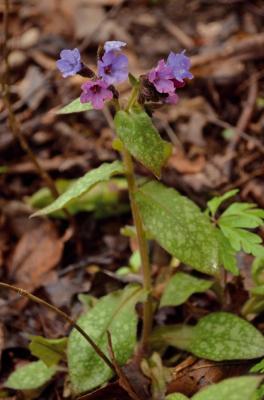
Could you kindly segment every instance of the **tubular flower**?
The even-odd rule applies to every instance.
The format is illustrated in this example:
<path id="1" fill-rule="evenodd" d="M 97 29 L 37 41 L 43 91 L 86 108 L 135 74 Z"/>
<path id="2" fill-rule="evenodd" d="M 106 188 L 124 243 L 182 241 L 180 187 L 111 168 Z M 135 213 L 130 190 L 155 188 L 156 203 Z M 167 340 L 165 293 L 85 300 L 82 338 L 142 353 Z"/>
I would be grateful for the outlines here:
<path id="1" fill-rule="evenodd" d="M 79 50 L 76 48 L 72 50 L 66 49 L 65 49 L 60 52 L 60 58 L 56 63 L 57 67 L 60 71 L 61 72 L 63 77 L 66 78 L 64 77 L 72 76 L 76 74 L 81 70 L 83 66 L 81 60 L 81 56 Z"/>
<path id="2" fill-rule="evenodd" d="M 127 43 L 120 41 L 106 41 L 104 45 L 104 50 L 106 53 L 110 51 L 121 51 L 121 48 L 127 45 L 125 44 Z"/>
<path id="3" fill-rule="evenodd" d="M 116 84 L 125 81 L 128 77 L 128 60 L 125 55 L 116 53 L 116 51 L 112 50 L 105 53 L 100 61 L 98 61 L 98 68 L 99 76 L 102 77 L 105 82 L 109 85 Z"/>
<path id="4" fill-rule="evenodd" d="M 83 92 L 82 93 L 80 97 L 81 104 L 82 103 L 92 102 L 91 103 L 93 107 L 93 108 L 99 110 L 99 109 L 103 109 L 105 101 L 110 100 L 113 98 L 113 94 L 111 90 L 108 89 L 108 85 L 105 81 L 101 80 L 97 79 L 99 80 L 89 81 L 85 82 L 81 87 Z"/>
<path id="5" fill-rule="evenodd" d="M 184 55 L 185 51 L 185 50 L 180 53 L 176 53 L 172 52 L 169 55 L 167 60 L 167 64 L 172 70 L 173 75 L 176 80 L 182 83 L 184 79 L 192 79 L 193 77 L 192 73 L 189 70 L 191 65 L 190 58 Z"/>
<path id="6" fill-rule="evenodd" d="M 174 91 L 174 84 L 172 80 L 174 78 L 171 67 L 167 66 L 164 60 L 163 59 L 159 61 L 157 66 L 148 73 L 148 78 L 151 83 L 155 86 L 156 90 L 160 93 L 170 93 Z"/>

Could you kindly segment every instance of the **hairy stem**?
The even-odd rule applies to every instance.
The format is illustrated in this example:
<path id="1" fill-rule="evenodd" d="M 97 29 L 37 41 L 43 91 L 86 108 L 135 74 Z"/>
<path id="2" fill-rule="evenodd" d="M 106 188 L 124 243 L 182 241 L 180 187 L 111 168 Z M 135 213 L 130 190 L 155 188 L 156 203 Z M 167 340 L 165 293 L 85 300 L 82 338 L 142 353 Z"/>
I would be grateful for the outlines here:
<path id="1" fill-rule="evenodd" d="M 151 293 L 152 289 L 151 278 L 151 270 L 149 260 L 147 241 L 140 214 L 137 204 L 136 204 L 134 196 L 136 188 L 136 183 L 134 173 L 133 163 L 132 158 L 129 152 L 124 148 L 123 151 L 123 160 L 125 168 L 128 185 L 128 188 L 132 214 L 136 230 L 142 267 L 144 288 L 147 293 L 147 299 L 144 303 L 143 318 L 142 349 L 146 347 L 152 328 L 152 321 L 153 317 L 152 306 Z"/>
<path id="2" fill-rule="evenodd" d="M 115 369 L 113 365 L 106 355 L 104 354 L 93 340 L 71 317 L 61 310 L 53 305 L 38 297 L 30 293 L 25 290 L 12 285 L 6 283 L 0 282 L 0 287 L 14 291 L 19 294 L 38 304 L 42 305 L 47 308 L 51 310 L 64 319 L 80 333 L 94 350 L 97 354 L 107 365 L 109 367 L 115 372 Z"/>

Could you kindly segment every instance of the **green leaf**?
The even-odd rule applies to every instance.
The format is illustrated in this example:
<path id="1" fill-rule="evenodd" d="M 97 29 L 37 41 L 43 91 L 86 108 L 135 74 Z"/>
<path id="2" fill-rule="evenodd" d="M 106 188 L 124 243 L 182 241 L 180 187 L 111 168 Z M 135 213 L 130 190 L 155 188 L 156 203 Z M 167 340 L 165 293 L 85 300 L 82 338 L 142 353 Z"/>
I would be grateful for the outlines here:
<path id="1" fill-rule="evenodd" d="M 226 200 L 236 195 L 239 191 L 238 189 L 234 189 L 234 190 L 229 191 L 226 193 L 224 195 L 215 197 L 208 202 L 207 205 L 212 215 L 214 216 L 217 210 L 222 203 Z"/>
<path id="2" fill-rule="evenodd" d="M 80 99 L 78 96 L 78 98 L 74 100 L 70 103 L 57 111 L 56 113 L 59 114 L 65 114 L 76 113 L 80 112 L 89 111 L 93 109 L 91 103 L 85 103 L 83 105 L 80 101 Z"/>
<path id="3" fill-rule="evenodd" d="M 93 339 L 104 353 L 108 356 L 107 331 L 111 332 L 114 354 L 119 365 L 124 365 L 132 355 L 136 344 L 137 318 L 135 310 L 135 304 L 143 298 L 144 292 L 139 286 L 131 285 L 122 290 L 117 291 L 101 298 L 91 310 L 80 318 L 77 322 Z M 108 381 L 113 375 L 112 371 L 98 356 L 83 337 L 75 329 L 70 333 L 68 348 L 68 361 L 70 377 L 74 391 L 78 394 L 92 389 Z"/>
<path id="4" fill-rule="evenodd" d="M 253 288 L 250 290 L 252 294 L 259 296 L 264 296 L 264 286 L 263 284 L 258 286 L 257 286 Z"/>
<path id="5" fill-rule="evenodd" d="M 251 400 L 262 378 L 260 377 L 247 376 L 243 377 L 230 378 L 225 380 L 219 383 L 211 385 L 193 396 L 191 400 Z"/>
<path id="6" fill-rule="evenodd" d="M 189 351 L 190 349 L 193 333 L 194 327 L 192 326 L 181 324 L 176 324 L 174 325 L 166 325 L 160 326 L 154 329 L 151 336 L 150 340 L 153 347 L 158 349 L 164 346 L 164 345 L 168 346 L 172 346 L 180 349 Z"/>
<path id="7" fill-rule="evenodd" d="M 224 266 L 225 269 L 235 275 L 239 275 L 239 270 L 237 266 L 236 253 L 236 252 L 232 247 L 230 244 L 229 240 L 224 236 L 220 229 L 219 228 L 218 233 L 219 252 L 220 264 Z"/>
<path id="8" fill-rule="evenodd" d="M 264 355 L 264 336 L 254 326 L 245 320 L 235 315 L 224 312 L 215 312 L 217 313 L 212 313 L 200 320 L 194 329 L 192 339 L 190 346 L 190 351 L 198 357 L 216 361 L 242 359 L 252 359 L 260 357 Z"/>
<path id="9" fill-rule="evenodd" d="M 161 299 L 160 303 L 160 307 L 165 306 L 176 306 L 182 304 L 194 293 L 200 292 L 204 292 L 211 287 L 213 282 L 206 280 L 197 278 L 182 272 L 178 272 L 170 279 L 166 287 Z"/>
<path id="10" fill-rule="evenodd" d="M 264 284 L 264 257 L 256 257 L 253 262 L 252 265 L 252 276 L 254 280 L 257 285 L 261 285 Z"/>
<path id="11" fill-rule="evenodd" d="M 264 359 L 262 359 L 262 360 L 253 366 L 250 370 L 250 372 L 255 373 L 264 373 Z"/>
<path id="12" fill-rule="evenodd" d="M 263 225 L 264 210 L 256 208 L 255 204 L 247 203 L 233 203 L 221 216 L 218 221 L 218 224 L 224 236 L 229 240 L 230 244 L 235 251 L 243 250 L 244 252 L 258 256 L 264 256 L 264 248 L 259 244 L 263 241 L 258 235 L 247 230 Z"/>
<path id="13" fill-rule="evenodd" d="M 115 125 L 117 133 L 127 149 L 130 153 L 156 176 L 160 177 L 161 173 L 161 169 L 169 157 L 172 149 L 171 144 L 161 139 L 161 138 L 157 130 L 152 123 L 151 119 L 147 114 L 147 113 L 141 110 L 137 111 L 133 110 L 129 113 L 122 111 L 117 111 L 115 118 Z"/>
<path id="14" fill-rule="evenodd" d="M 184 395 L 180 393 L 174 393 L 167 395 L 165 398 L 165 400 L 188 400 L 188 398 Z"/>
<path id="15" fill-rule="evenodd" d="M 185 197 L 180 195 L 175 189 L 168 188 L 157 182 L 149 182 L 138 189 L 135 198 L 140 210 L 146 230 L 158 241 L 160 245 L 179 260 L 202 272 L 213 275 L 217 273 L 219 268 L 217 231 L 210 222 L 208 217 L 191 201 Z"/>
<path id="16" fill-rule="evenodd" d="M 8 379 L 3 386 L 13 389 L 20 390 L 32 390 L 40 388 L 50 381 L 56 372 L 56 366 L 51 367 L 47 367 L 45 363 L 40 360 L 39 361 L 28 363 L 28 364 L 18 368 L 10 375 Z"/>
<path id="17" fill-rule="evenodd" d="M 65 352 L 67 344 L 67 338 L 52 339 L 48 339 L 44 337 L 40 336 L 30 336 L 31 342 L 29 345 L 29 348 L 32 354 L 44 362 L 48 366 L 46 367 L 51 367 L 52 365 L 56 365 L 61 359 L 65 358 Z"/>
<path id="18" fill-rule="evenodd" d="M 75 181 L 72 186 L 71 186 L 50 205 L 39 211 L 33 214 L 33 216 L 37 216 L 44 215 L 60 210 L 66 206 L 72 201 L 78 198 L 84 194 L 100 182 L 108 180 L 112 175 L 123 174 L 123 166 L 120 161 L 116 161 L 110 164 L 106 163 L 102 164 L 101 166 L 88 172 L 82 177 Z"/>

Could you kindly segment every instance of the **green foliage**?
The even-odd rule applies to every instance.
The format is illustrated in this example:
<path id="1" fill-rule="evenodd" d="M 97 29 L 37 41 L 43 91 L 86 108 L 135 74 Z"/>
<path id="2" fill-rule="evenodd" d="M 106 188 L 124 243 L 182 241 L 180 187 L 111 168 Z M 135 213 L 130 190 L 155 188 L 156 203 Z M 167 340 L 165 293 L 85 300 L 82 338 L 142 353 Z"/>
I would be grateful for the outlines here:
<path id="1" fill-rule="evenodd" d="M 223 312 L 212 313 L 205 317 L 201 318 L 196 326 L 180 325 L 169 325 L 155 329 L 152 338 L 152 342 L 157 346 L 162 346 L 163 343 L 191 352 L 198 357 L 216 361 L 243 359 L 252 359 L 260 357 L 264 355 L 264 336 L 254 326 L 245 320 L 235 315 Z"/>
<path id="2" fill-rule="evenodd" d="M 192 400 L 243 400 L 253 400 L 252 397 L 255 393 L 258 386 L 261 380 L 261 377 L 246 376 L 242 377 L 230 378 L 225 380 L 219 383 L 211 385 L 208 387 L 202 390 L 197 394 L 192 397 Z"/>
<path id="3" fill-rule="evenodd" d="M 165 399 L 166 400 L 188 400 L 188 398 L 184 395 L 180 393 L 174 393 L 167 395 Z"/>
<path id="4" fill-rule="evenodd" d="M 93 109 L 91 103 L 85 103 L 83 104 L 80 102 L 80 98 L 77 98 L 67 105 L 60 109 L 55 113 L 60 114 L 64 114 L 77 113 L 87 111 L 89 111 Z"/>
<path id="5" fill-rule="evenodd" d="M 141 367 L 143 374 L 150 379 L 151 383 L 151 387 L 152 399 L 156 400 L 164 398 L 164 394 L 166 393 L 166 386 L 170 379 L 170 374 L 168 369 L 163 366 L 161 356 L 156 352 L 154 352 L 149 359 L 143 359 L 141 363 Z"/>
<path id="6" fill-rule="evenodd" d="M 103 218 L 115 215 L 119 215 L 129 210 L 129 205 L 125 198 L 123 199 L 121 192 L 127 190 L 127 184 L 125 178 L 119 177 L 110 179 L 108 182 L 101 182 L 99 183 L 83 195 L 73 200 L 67 205 L 67 209 L 70 214 L 74 215 L 80 212 L 93 212 L 95 218 Z M 47 187 L 42 188 L 31 196 L 26 198 L 27 204 L 36 209 L 43 208 L 51 204 L 55 200 Z M 68 188 L 76 182 L 76 180 L 64 180 L 60 179 L 55 182 L 57 189 L 60 194 L 64 193 Z M 51 216 L 55 218 L 66 218 L 65 213 L 61 210 L 51 213 Z"/>
<path id="7" fill-rule="evenodd" d="M 18 368 L 10 375 L 8 379 L 3 386 L 13 389 L 22 390 L 32 390 L 40 388 L 50 381 L 56 372 L 56 366 L 48 367 L 43 361 L 39 360 L 39 361 L 29 363 L 23 366 Z"/>
<path id="8" fill-rule="evenodd" d="M 138 301 L 142 301 L 144 293 L 140 286 L 131 285 L 122 290 L 114 292 L 100 299 L 92 309 L 82 316 L 77 322 L 93 339 L 100 348 L 106 355 L 108 354 L 107 331 L 111 334 L 113 349 L 117 361 L 121 366 L 131 357 L 135 348 L 136 340 L 137 318 L 135 310 L 135 306 Z M 98 356 L 83 337 L 75 329 L 70 333 L 68 348 L 68 363 L 71 382 L 75 393 L 81 393 L 92 389 L 108 381 L 113 375 L 112 371 Z"/>
<path id="9" fill-rule="evenodd" d="M 102 164 L 101 166 L 88 172 L 82 177 L 77 180 L 61 195 L 51 204 L 43 209 L 33 214 L 33 216 L 37 216 L 44 215 L 60 210 L 65 207 L 71 202 L 83 195 L 97 184 L 104 181 L 107 181 L 111 176 L 121 174 L 123 173 L 123 166 L 120 161 L 116 161 L 110 164 L 106 163 Z"/>
<path id="10" fill-rule="evenodd" d="M 253 366 L 250 370 L 250 372 L 255 373 L 264 373 L 264 359 L 262 359 L 262 360 Z"/>
<path id="11" fill-rule="evenodd" d="M 232 247 L 229 241 L 223 234 L 219 229 L 217 233 L 218 238 L 219 248 L 219 253 L 220 265 L 223 265 L 225 269 L 229 271 L 233 274 L 235 275 L 239 275 L 239 270 L 237 266 L 236 253 L 236 252 Z"/>
<path id="12" fill-rule="evenodd" d="M 218 220 L 218 224 L 224 236 L 229 240 L 230 244 L 235 251 L 243 250 L 244 252 L 258 256 L 264 256 L 264 248 L 259 244 L 263 241 L 259 236 L 254 233 L 248 231 L 245 229 L 252 229 L 263 225 L 264 214 L 264 210 L 258 209 L 254 204 L 246 203 L 235 203 L 230 206 L 227 209 Z"/>
<path id="13" fill-rule="evenodd" d="M 176 190 L 167 187 L 155 181 L 142 185 L 138 190 L 135 197 L 141 213 L 145 227 L 152 237 L 156 239 L 167 251 L 181 261 L 202 272 L 213 275 L 217 273 L 219 268 L 217 231 L 210 222 L 208 217 L 191 201 L 185 197 L 180 195 Z"/>
<path id="14" fill-rule="evenodd" d="M 169 281 L 166 286 L 160 302 L 160 307 L 165 306 L 176 306 L 182 304 L 194 293 L 200 292 L 204 292 L 211 287 L 213 282 L 206 280 L 194 277 L 185 273 L 181 272 L 177 272 Z"/>
<path id="15" fill-rule="evenodd" d="M 50 366 L 55 365 L 62 359 L 66 358 L 65 352 L 67 344 L 67 338 L 52 339 L 48 339 L 44 337 L 40 336 L 30 336 L 31 341 L 29 345 L 29 348 L 32 354 L 44 362 L 48 367 L 52 367 Z"/>
<path id="16" fill-rule="evenodd" d="M 128 113 L 124 111 L 117 111 L 115 118 L 115 127 L 118 135 L 129 152 L 148 169 L 152 171 L 155 176 L 160 177 L 161 173 L 161 169 L 166 162 L 171 153 L 171 146 L 167 141 L 162 140 L 157 130 L 154 126 L 150 117 L 149 117 L 145 111 L 133 109 Z"/>
<path id="17" fill-rule="evenodd" d="M 238 189 L 234 189 L 225 193 L 225 194 L 221 196 L 217 196 L 212 199 L 207 203 L 208 209 L 209 209 L 212 216 L 214 216 L 216 213 L 221 204 L 226 200 L 236 195 L 239 191 Z"/>
<path id="18" fill-rule="evenodd" d="M 252 276 L 254 280 L 257 285 L 261 285 L 264 284 L 264 257 L 256 257 L 253 262 L 252 267 Z"/>
<path id="19" fill-rule="evenodd" d="M 122 276 L 129 274 L 134 274 L 138 273 L 141 266 L 141 262 L 140 253 L 138 250 L 134 252 L 133 253 L 129 259 L 129 261 L 128 266 L 124 266 L 120 268 L 116 271 L 116 274 Z"/>

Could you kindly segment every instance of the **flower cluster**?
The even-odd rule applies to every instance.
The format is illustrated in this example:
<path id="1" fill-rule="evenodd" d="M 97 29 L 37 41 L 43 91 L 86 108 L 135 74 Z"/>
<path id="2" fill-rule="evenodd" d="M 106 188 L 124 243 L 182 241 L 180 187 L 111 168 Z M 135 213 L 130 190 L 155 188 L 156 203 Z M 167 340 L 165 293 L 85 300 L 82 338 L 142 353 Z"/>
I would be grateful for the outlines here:
<path id="1" fill-rule="evenodd" d="M 122 47 L 126 46 L 126 43 L 119 41 L 109 41 L 105 43 L 102 56 L 98 61 L 98 77 L 93 73 L 83 74 L 84 70 L 90 71 L 81 60 L 81 57 L 78 49 L 70 50 L 62 50 L 60 54 L 61 59 L 57 61 L 57 66 L 64 77 L 72 76 L 78 73 L 82 75 L 88 76 L 93 79 L 86 82 L 82 85 L 82 93 L 80 97 L 81 103 L 91 102 L 94 109 L 102 109 L 106 100 L 111 100 L 115 93 L 114 89 L 111 86 L 125 81 L 128 77 L 128 59 L 124 54 L 120 54 Z"/>
<path id="2" fill-rule="evenodd" d="M 72 50 L 62 50 L 60 54 L 60 58 L 57 62 L 57 67 L 61 71 L 63 78 L 77 74 L 91 78 L 82 85 L 82 93 L 80 97 L 81 103 L 91 102 L 94 109 L 102 109 L 105 101 L 110 100 L 119 95 L 114 86 L 128 79 L 128 58 L 121 52 L 126 43 L 121 41 L 106 41 L 97 62 L 97 75 L 86 66 L 81 59 L 80 51 L 76 48 Z M 180 53 L 170 53 L 166 62 L 162 59 L 158 63 L 148 74 L 141 77 L 141 87 L 138 96 L 139 101 L 143 103 L 147 100 L 156 101 L 161 101 L 164 103 L 176 104 L 178 100 L 177 89 L 185 85 L 185 80 L 194 78 L 190 71 L 190 60 L 185 54 L 185 50 Z"/>
<path id="3" fill-rule="evenodd" d="M 190 64 L 190 59 L 185 55 L 185 51 L 179 53 L 175 53 L 171 52 L 168 57 L 167 62 L 164 61 L 164 59 L 160 60 L 155 68 L 150 71 L 147 75 L 148 81 L 154 86 L 156 91 L 161 95 L 165 95 L 163 98 L 165 103 L 176 104 L 178 100 L 178 96 L 176 93 L 176 89 L 183 87 L 185 83 L 184 79 L 192 79 L 193 76 L 189 70 L 191 65 Z"/>

